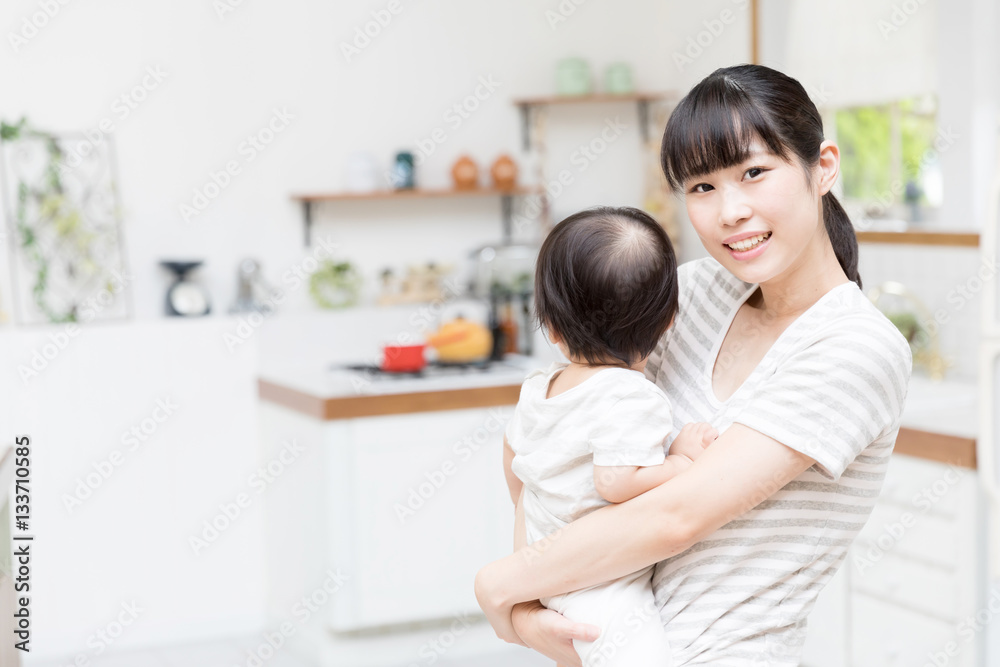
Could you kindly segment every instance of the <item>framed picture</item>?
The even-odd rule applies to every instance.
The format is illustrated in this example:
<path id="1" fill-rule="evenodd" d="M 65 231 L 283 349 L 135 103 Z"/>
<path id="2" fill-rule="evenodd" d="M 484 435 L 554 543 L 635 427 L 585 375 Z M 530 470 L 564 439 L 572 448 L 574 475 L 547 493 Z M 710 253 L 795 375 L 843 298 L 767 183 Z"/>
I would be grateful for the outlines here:
<path id="1" fill-rule="evenodd" d="M 5 305 L 13 310 L 13 320 L 21 325 L 131 318 L 131 287 L 124 246 L 113 141 L 108 134 L 93 142 L 87 135 L 54 135 L 31 129 L 23 119 L 17 125 L 0 125 L 0 186 L 5 222 L 2 240 L 7 249 L 9 284 L 3 287 L 9 298 Z"/>

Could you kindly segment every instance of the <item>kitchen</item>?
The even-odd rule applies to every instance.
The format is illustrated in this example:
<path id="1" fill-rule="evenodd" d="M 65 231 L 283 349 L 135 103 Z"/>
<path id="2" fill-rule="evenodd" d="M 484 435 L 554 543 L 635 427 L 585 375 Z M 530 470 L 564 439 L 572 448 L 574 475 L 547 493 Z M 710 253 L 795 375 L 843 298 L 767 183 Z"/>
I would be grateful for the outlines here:
<path id="1" fill-rule="evenodd" d="M 706 255 L 680 200 L 664 191 L 657 150 L 666 120 L 679 97 L 716 68 L 749 61 L 771 66 L 801 80 L 842 149 L 841 200 L 852 204 L 865 290 L 913 342 L 914 366 L 903 423 L 876 512 L 812 612 L 804 665 L 996 664 L 1000 659 L 1000 626 L 989 603 L 1000 586 L 996 453 L 1000 299 L 996 274 L 1000 11 L 988 0 L 816 3 L 775 0 L 477 3 L 384 1 L 340 3 L 182 2 L 151 7 L 115 0 L 79 4 L 15 0 L 4 8 L 9 47 L 0 58 L 3 169 L 0 304 L 2 450 L 24 434 L 32 439 L 32 527 L 31 652 L 18 655 L 22 665 L 468 665 L 552 664 L 537 653 L 499 641 L 476 605 L 472 582 L 478 568 L 511 552 L 513 520 L 502 469 L 502 435 L 526 373 L 563 357 L 530 320 L 533 254 L 554 222 L 595 203 L 640 206 L 664 224 L 682 262 Z M 65 150 L 57 230 L 33 256 L 16 206 L 18 177 L 52 166 L 43 147 L 50 136 Z M 48 301 L 35 291 L 44 265 L 48 271 Z M 64 202 L 77 196 L 85 225 Z"/>

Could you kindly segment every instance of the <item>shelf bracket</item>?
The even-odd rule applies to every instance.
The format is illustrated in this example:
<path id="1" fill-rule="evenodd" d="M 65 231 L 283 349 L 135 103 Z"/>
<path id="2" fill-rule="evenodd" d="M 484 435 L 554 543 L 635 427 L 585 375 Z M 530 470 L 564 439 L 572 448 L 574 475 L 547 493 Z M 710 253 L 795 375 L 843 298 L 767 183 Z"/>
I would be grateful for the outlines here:
<path id="1" fill-rule="evenodd" d="M 313 202 L 309 200 L 303 200 L 302 202 L 304 223 L 304 236 L 305 246 L 308 248 L 311 244 L 311 234 L 313 221 L 312 216 L 313 212 L 312 208 Z"/>
<path id="2" fill-rule="evenodd" d="M 649 139 L 649 129 L 648 125 L 649 121 L 649 108 L 648 110 L 649 100 L 640 100 L 637 102 L 638 110 L 638 117 L 640 133 L 644 145 L 648 143 Z"/>
<path id="3" fill-rule="evenodd" d="M 531 119 L 531 106 L 527 104 L 521 104 L 519 107 L 521 119 L 521 124 L 522 146 L 525 152 L 529 151 L 531 147 L 530 125 Z"/>
<path id="4" fill-rule="evenodd" d="M 513 194 L 501 194 L 502 220 L 502 233 L 504 243 L 510 243 L 512 239 L 513 215 Z"/>

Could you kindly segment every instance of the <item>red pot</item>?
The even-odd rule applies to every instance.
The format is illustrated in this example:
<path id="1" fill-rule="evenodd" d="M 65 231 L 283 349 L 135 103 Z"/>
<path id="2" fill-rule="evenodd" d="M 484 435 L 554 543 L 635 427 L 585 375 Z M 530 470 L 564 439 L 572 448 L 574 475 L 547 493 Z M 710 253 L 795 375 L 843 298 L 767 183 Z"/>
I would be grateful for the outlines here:
<path id="1" fill-rule="evenodd" d="M 389 372 L 409 372 L 418 371 L 424 368 L 426 364 L 424 356 L 425 344 L 399 345 L 387 344 L 382 347 L 383 355 L 381 370 Z"/>

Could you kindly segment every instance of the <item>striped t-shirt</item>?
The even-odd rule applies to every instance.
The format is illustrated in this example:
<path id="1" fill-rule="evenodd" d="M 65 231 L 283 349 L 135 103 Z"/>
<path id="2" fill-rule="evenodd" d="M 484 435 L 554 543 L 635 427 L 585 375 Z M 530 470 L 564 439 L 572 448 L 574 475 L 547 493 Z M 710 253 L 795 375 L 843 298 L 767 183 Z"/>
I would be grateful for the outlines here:
<path id="1" fill-rule="evenodd" d="M 674 434 L 688 422 L 709 422 L 722 432 L 734 423 L 743 424 L 815 459 L 817 463 L 747 513 L 725 525 L 689 549 L 654 566 L 653 586 L 677 667 L 706 664 L 792 667 L 799 664 L 808 615 L 818 594 L 845 559 L 847 549 L 869 517 L 878 496 L 897 434 L 911 370 L 911 352 L 905 339 L 851 281 L 834 287 L 785 329 L 748 378 L 727 401 L 717 401 L 710 378 L 723 340 L 738 310 L 758 286 L 738 280 L 711 257 L 682 264 L 679 271 L 679 305 L 677 317 L 646 365 L 646 375 L 665 391 L 674 408 Z"/>

